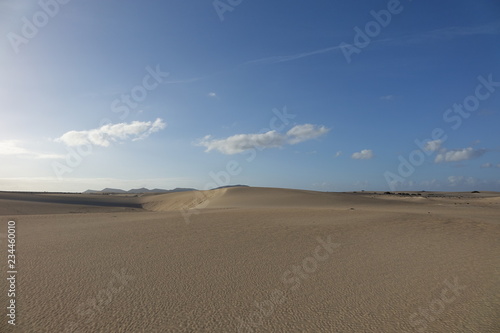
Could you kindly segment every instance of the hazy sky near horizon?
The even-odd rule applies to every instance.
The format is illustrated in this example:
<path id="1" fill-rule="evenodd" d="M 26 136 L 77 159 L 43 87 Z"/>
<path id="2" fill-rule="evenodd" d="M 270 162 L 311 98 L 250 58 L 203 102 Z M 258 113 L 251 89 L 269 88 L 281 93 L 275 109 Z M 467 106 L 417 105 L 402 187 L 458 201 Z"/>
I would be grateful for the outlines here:
<path id="1" fill-rule="evenodd" d="M 115 187 L 126 189 L 141 187 L 156 188 L 192 187 L 203 189 L 230 184 L 336 191 L 364 190 L 500 190 L 500 2 L 494 0 L 460 1 L 265 1 L 260 0 L 180 1 L 24 1 L 0 0 L 0 161 L 0 190 L 77 191 Z"/>

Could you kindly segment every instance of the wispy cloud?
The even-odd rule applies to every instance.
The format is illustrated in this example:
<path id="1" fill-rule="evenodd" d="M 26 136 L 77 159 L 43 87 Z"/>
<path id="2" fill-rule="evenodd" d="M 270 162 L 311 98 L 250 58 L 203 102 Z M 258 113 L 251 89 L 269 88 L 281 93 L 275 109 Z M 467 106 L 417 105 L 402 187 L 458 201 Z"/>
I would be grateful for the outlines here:
<path id="1" fill-rule="evenodd" d="M 0 142 L 0 155 L 6 155 L 17 156 L 26 158 L 41 159 L 62 159 L 66 156 L 59 154 L 53 154 L 36 152 L 22 147 L 22 142 L 18 140 L 5 140 Z"/>
<path id="2" fill-rule="evenodd" d="M 447 27 L 426 32 L 409 35 L 405 35 L 397 37 L 380 39 L 371 41 L 372 44 L 394 43 L 398 44 L 405 43 L 420 43 L 434 40 L 445 39 L 450 39 L 478 35 L 493 35 L 500 34 L 500 21 L 492 22 L 484 25 L 472 27 Z M 300 59 L 320 54 L 341 50 L 340 45 L 337 45 L 310 51 L 298 53 L 289 55 L 271 56 L 245 62 L 243 65 L 265 65 L 291 61 Z"/>
<path id="3" fill-rule="evenodd" d="M 337 151 L 335 155 L 334 154 L 334 158 L 336 158 L 342 155 L 342 151 Z"/>
<path id="4" fill-rule="evenodd" d="M 199 81 L 204 79 L 204 77 L 193 77 L 195 78 L 183 79 L 177 80 L 165 81 L 161 83 L 163 84 L 175 84 L 190 83 Z"/>
<path id="5" fill-rule="evenodd" d="M 500 34 L 500 20 L 495 22 L 491 22 L 480 26 L 468 27 L 447 27 L 434 30 L 428 32 L 415 35 L 417 41 L 428 39 L 451 39 L 461 37 L 471 36 L 478 35 L 493 35 Z"/>
<path id="6" fill-rule="evenodd" d="M 258 148 L 260 149 L 281 147 L 287 144 L 292 145 L 316 138 L 327 133 L 330 130 L 324 126 L 320 126 L 308 124 L 304 124 L 302 125 L 298 125 L 292 128 L 285 134 L 280 133 L 276 131 L 269 131 L 265 133 L 253 134 L 237 134 L 224 139 L 214 139 L 209 135 L 204 137 L 197 145 L 206 147 L 206 153 L 215 150 L 228 155 L 240 153 L 250 149 Z"/>
<path id="7" fill-rule="evenodd" d="M 340 46 L 333 46 L 312 51 L 299 53 L 290 55 L 272 56 L 245 62 L 243 65 L 260 64 L 271 64 L 290 61 L 299 59 L 315 55 L 331 52 L 340 49 Z"/>
<path id="8" fill-rule="evenodd" d="M 500 180 L 481 179 L 473 177 L 459 176 L 452 175 L 440 180 L 436 179 L 417 181 L 407 181 L 398 184 L 397 188 L 400 190 L 436 190 L 440 191 L 447 190 L 454 190 L 452 191 L 461 190 L 476 190 L 478 189 L 496 191 L 500 190 Z"/>
<path id="9" fill-rule="evenodd" d="M 491 163 L 485 163 L 481 165 L 481 168 L 500 168 L 500 164 L 497 164 L 495 165 Z"/>
<path id="10" fill-rule="evenodd" d="M 373 151 L 368 149 L 364 149 L 359 152 L 356 152 L 351 155 L 351 158 L 356 159 L 372 159 L 374 156 Z"/>
<path id="11" fill-rule="evenodd" d="M 381 95 L 380 100 L 388 101 L 391 101 L 395 99 L 395 96 L 393 95 L 384 95 L 386 96 L 382 96 Z"/>
<path id="12" fill-rule="evenodd" d="M 403 44 L 417 44 L 429 42 L 448 40 L 479 35 L 496 35 L 500 34 L 500 20 L 479 26 L 469 27 L 446 27 L 429 31 L 412 34 L 403 35 L 396 37 L 386 39 L 383 42 L 391 43 L 400 45 Z"/>
<path id="13" fill-rule="evenodd" d="M 469 146 L 468 148 L 449 150 L 448 151 L 444 150 L 436 156 L 435 161 L 436 163 L 449 162 L 454 162 L 466 160 L 469 160 L 480 157 L 488 151 L 485 149 L 475 149 Z"/>
<path id="14" fill-rule="evenodd" d="M 120 142 L 130 138 L 134 141 L 140 140 L 146 138 L 151 134 L 159 131 L 165 128 L 167 125 L 162 119 L 158 118 L 154 122 L 148 121 L 149 122 L 134 121 L 130 123 L 121 123 L 104 125 L 96 129 L 79 131 L 71 131 L 67 132 L 55 140 L 57 142 L 61 142 L 69 146 L 79 146 L 89 144 L 100 146 L 107 147 L 113 142 Z"/>

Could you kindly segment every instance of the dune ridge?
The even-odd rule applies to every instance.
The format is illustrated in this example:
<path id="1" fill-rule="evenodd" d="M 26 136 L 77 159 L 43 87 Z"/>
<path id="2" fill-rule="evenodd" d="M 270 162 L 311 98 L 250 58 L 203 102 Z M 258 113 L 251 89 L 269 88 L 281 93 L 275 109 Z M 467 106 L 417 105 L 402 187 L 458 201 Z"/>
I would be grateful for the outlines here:
<path id="1" fill-rule="evenodd" d="M 475 194 L 466 192 L 413 192 L 409 195 L 386 195 L 382 192 L 322 192 L 303 190 L 276 188 L 250 187 L 229 187 L 203 191 L 196 190 L 183 192 L 103 195 L 99 194 L 71 194 L 0 192 L 0 215 L 13 214 L 23 214 L 58 213 L 71 212 L 79 209 L 83 212 L 106 211 L 106 207 L 113 209 L 126 209 L 138 211 L 142 210 L 161 212 L 209 209 L 236 208 L 271 208 L 275 207 L 290 208 L 363 208 L 375 210 L 394 209 L 419 209 L 424 205 L 434 207 L 452 205 L 460 206 L 472 203 L 476 206 L 489 207 L 495 207 L 500 204 L 500 193 L 492 192 L 483 192 Z"/>

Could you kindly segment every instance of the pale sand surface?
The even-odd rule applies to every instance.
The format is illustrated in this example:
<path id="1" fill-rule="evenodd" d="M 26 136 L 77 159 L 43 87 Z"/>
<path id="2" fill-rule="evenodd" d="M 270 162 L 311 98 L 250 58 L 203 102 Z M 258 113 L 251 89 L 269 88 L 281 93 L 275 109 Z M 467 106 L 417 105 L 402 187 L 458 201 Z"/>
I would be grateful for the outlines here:
<path id="1" fill-rule="evenodd" d="M 7 253 L 6 242 L 7 220 L 14 219 L 17 224 L 17 324 L 14 330 L 6 322 L 7 284 L 1 283 L 0 298 L 2 310 L 0 332 L 500 332 L 500 193 L 424 193 L 420 196 L 403 196 L 366 193 L 331 193 L 265 188 L 231 188 L 211 191 L 135 196 L 0 193 L 1 271 L 5 282 Z M 319 244 L 318 237 L 324 242 L 330 237 L 334 245 L 328 251 Z"/>

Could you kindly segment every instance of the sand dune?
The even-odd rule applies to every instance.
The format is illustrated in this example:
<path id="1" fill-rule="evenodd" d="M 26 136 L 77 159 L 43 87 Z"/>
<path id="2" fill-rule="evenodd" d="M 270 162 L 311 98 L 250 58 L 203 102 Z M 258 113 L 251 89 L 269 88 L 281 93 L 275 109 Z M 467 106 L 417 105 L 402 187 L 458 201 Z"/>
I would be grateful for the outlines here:
<path id="1" fill-rule="evenodd" d="M 63 194 L 41 193 L 0 192 L 0 215 L 21 215 L 44 214 L 76 213 L 79 212 L 108 212 L 110 209 L 120 211 L 136 208 L 142 208 L 142 206 L 134 195 L 122 196 L 114 196 L 83 194 Z"/>
<path id="2" fill-rule="evenodd" d="M 207 191 L 196 191 L 181 193 L 174 193 L 144 197 L 140 200 L 143 204 L 144 208 L 156 211 L 166 211 L 190 208 L 233 208 L 254 207 L 258 208 L 273 207 L 342 207 L 354 202 L 359 205 L 368 205 L 378 203 L 378 197 L 363 194 L 323 192 L 274 188 L 242 187 L 236 187 L 234 188 L 226 188 Z"/>
<path id="3" fill-rule="evenodd" d="M 0 323 L 0 332 L 482 332 L 500 332 L 500 193 L 422 193 L 408 196 L 377 193 L 332 193 L 270 188 L 226 188 L 208 191 L 141 195 L 105 195 L 0 193 L 1 249 L 6 259 L 6 221 L 13 219 L 17 226 L 17 325 L 13 328 L 3 319 Z M 0 284 L 0 302 L 7 305 L 7 284 Z M 7 272 L 6 260 L 0 260 L 2 272 Z"/>

